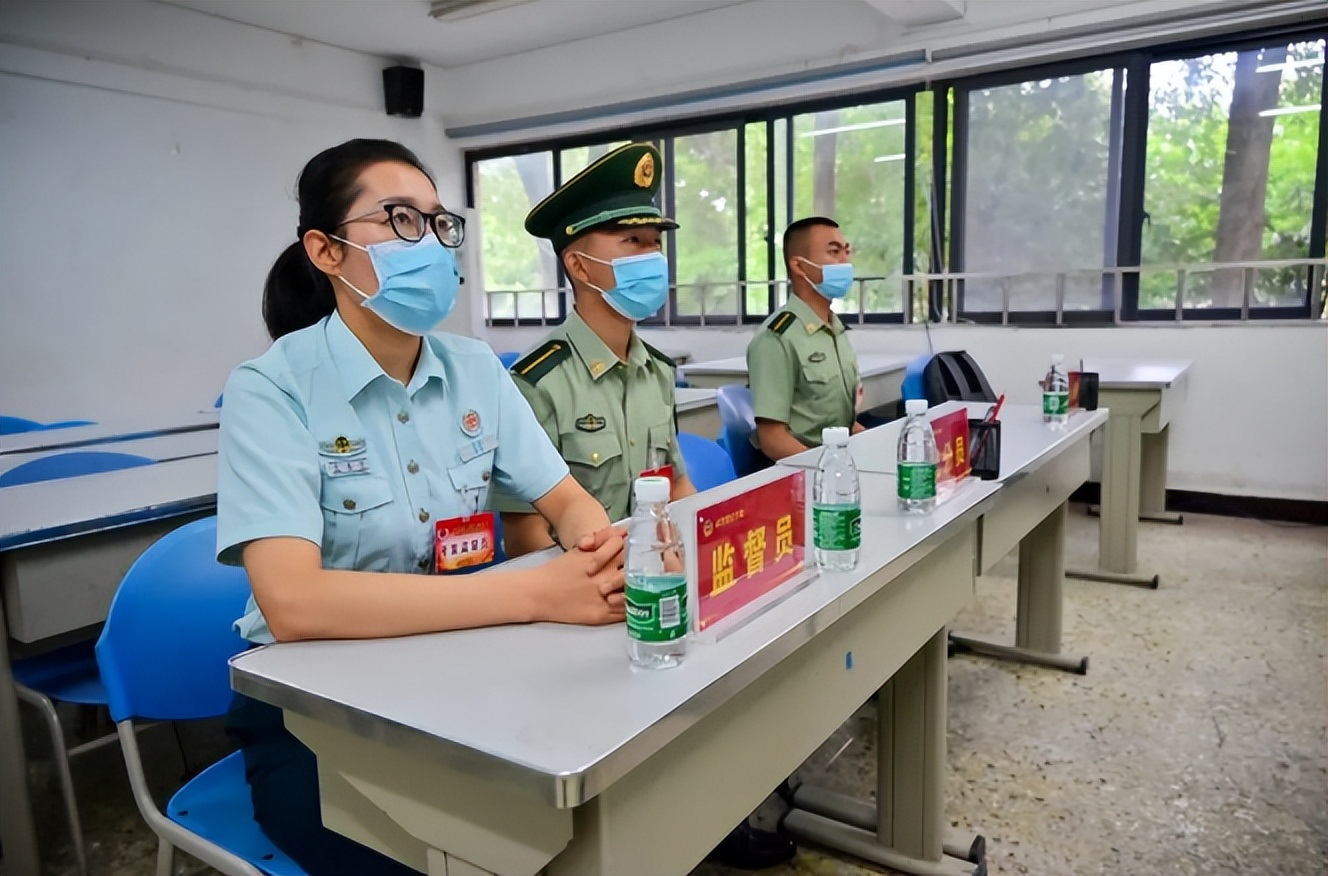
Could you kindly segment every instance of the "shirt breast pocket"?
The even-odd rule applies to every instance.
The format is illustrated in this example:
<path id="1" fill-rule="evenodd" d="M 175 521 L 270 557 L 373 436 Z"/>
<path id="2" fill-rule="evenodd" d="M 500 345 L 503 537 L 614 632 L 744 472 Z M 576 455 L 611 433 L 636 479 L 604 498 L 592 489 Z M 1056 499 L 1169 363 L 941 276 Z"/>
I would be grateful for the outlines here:
<path id="1" fill-rule="evenodd" d="M 460 500 L 463 516 L 475 513 L 486 508 L 496 454 L 496 444 L 493 448 L 477 453 L 459 464 L 448 468 L 448 473 L 452 486 Z"/>
<path id="2" fill-rule="evenodd" d="M 654 469 L 671 464 L 674 427 L 670 422 L 651 427 L 648 431 L 648 451 L 647 464 L 649 468 Z M 676 476 L 680 472 L 674 472 Z"/>
<path id="3" fill-rule="evenodd" d="M 805 382 L 819 387 L 832 382 L 840 378 L 840 370 L 838 366 L 838 362 L 828 355 L 824 360 L 814 362 L 805 360 L 802 364 L 802 377 Z"/>
<path id="4" fill-rule="evenodd" d="M 324 474 L 319 495 L 324 527 L 323 540 L 323 557 L 325 565 L 330 568 L 364 570 L 386 568 L 397 538 L 392 533 L 390 506 L 394 498 L 386 479 L 375 476 L 353 476 L 331 477 Z"/>
<path id="5" fill-rule="evenodd" d="M 608 509 L 617 502 L 617 494 L 623 487 L 622 446 L 616 434 L 605 430 L 597 433 L 569 433 L 561 436 L 561 450 L 573 477 Z"/>

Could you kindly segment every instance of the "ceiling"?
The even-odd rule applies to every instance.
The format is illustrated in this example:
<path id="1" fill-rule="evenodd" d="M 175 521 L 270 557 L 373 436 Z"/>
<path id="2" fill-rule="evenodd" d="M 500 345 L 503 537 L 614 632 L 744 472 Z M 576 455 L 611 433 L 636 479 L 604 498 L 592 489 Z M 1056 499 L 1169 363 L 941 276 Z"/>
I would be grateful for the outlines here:
<path id="1" fill-rule="evenodd" d="M 456 17 L 437 20 L 430 16 L 430 0 L 363 0 L 313 3 L 308 0 L 162 0 L 167 3 L 222 18 L 381 57 L 424 62 L 442 68 L 456 67 L 613 33 L 735 5 L 752 0 L 530 0 L 500 0 L 472 5 Z"/>

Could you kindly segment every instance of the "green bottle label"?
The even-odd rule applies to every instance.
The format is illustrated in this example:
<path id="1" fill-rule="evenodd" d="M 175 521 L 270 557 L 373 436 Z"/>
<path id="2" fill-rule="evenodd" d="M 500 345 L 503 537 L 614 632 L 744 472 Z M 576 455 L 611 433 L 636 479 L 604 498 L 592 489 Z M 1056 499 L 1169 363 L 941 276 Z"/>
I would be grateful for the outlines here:
<path id="1" fill-rule="evenodd" d="M 1067 390 L 1060 392 L 1044 392 L 1042 399 L 1043 414 L 1048 416 L 1061 415 L 1068 415 L 1069 407 L 1069 395 Z"/>
<path id="2" fill-rule="evenodd" d="M 855 550 L 861 546 L 861 510 L 858 505 L 840 504 L 818 504 L 813 505 L 814 544 L 817 549 L 826 550 Z"/>
<path id="3" fill-rule="evenodd" d="M 685 576 L 679 575 L 629 577 L 625 587 L 626 622 L 630 638 L 644 642 L 667 642 L 682 638 L 688 632 L 687 587 Z"/>
<path id="4" fill-rule="evenodd" d="M 937 464 L 928 462 L 899 462 L 897 466 L 897 489 L 899 498 L 910 500 L 925 500 L 936 497 L 936 482 Z"/>

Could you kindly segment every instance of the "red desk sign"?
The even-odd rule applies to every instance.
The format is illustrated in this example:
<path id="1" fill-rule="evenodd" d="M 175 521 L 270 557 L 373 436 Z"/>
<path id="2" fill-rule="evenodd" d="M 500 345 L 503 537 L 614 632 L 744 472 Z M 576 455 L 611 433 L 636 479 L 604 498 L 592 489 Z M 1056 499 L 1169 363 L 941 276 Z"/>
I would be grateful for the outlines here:
<path id="1" fill-rule="evenodd" d="M 787 476 L 699 510 L 696 519 L 696 562 L 698 586 L 694 614 L 695 630 L 702 631 L 742 609 L 803 571 L 807 560 L 806 525 L 806 472 L 799 470 Z"/>
<path id="2" fill-rule="evenodd" d="M 958 481 L 968 476 L 971 470 L 970 454 L 968 449 L 969 441 L 968 413 L 962 409 L 937 418 L 931 421 L 940 458 L 936 481 L 938 492 L 942 486 L 951 487 L 956 486 Z"/>

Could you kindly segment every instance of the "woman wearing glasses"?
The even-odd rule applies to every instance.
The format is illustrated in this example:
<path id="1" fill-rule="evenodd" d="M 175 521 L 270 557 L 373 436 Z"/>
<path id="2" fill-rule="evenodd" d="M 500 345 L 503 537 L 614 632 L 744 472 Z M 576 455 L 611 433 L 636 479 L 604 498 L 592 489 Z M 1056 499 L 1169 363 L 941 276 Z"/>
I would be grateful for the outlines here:
<path id="1" fill-rule="evenodd" d="M 245 566 L 254 594 L 236 629 L 251 642 L 380 637 L 531 621 L 601 624 L 623 619 L 621 541 L 598 502 L 577 484 L 493 352 L 482 341 L 430 332 L 449 314 L 460 286 L 454 251 L 464 240 L 464 220 L 442 208 L 431 178 L 411 151 L 387 140 L 353 140 L 315 155 L 298 178 L 298 238 L 280 255 L 266 282 L 262 312 L 274 344 L 261 356 L 236 368 L 225 387 L 219 452 L 218 547 L 220 561 Z M 258 821 L 275 844 L 312 874 L 412 872 L 321 826 L 314 755 L 284 729 L 279 710 L 238 695 L 227 728 L 244 751 Z M 435 522 L 467 517 L 485 509 L 491 482 L 530 500 L 572 549 L 536 570 L 493 570 L 440 582 L 425 575 L 433 570 Z"/>

